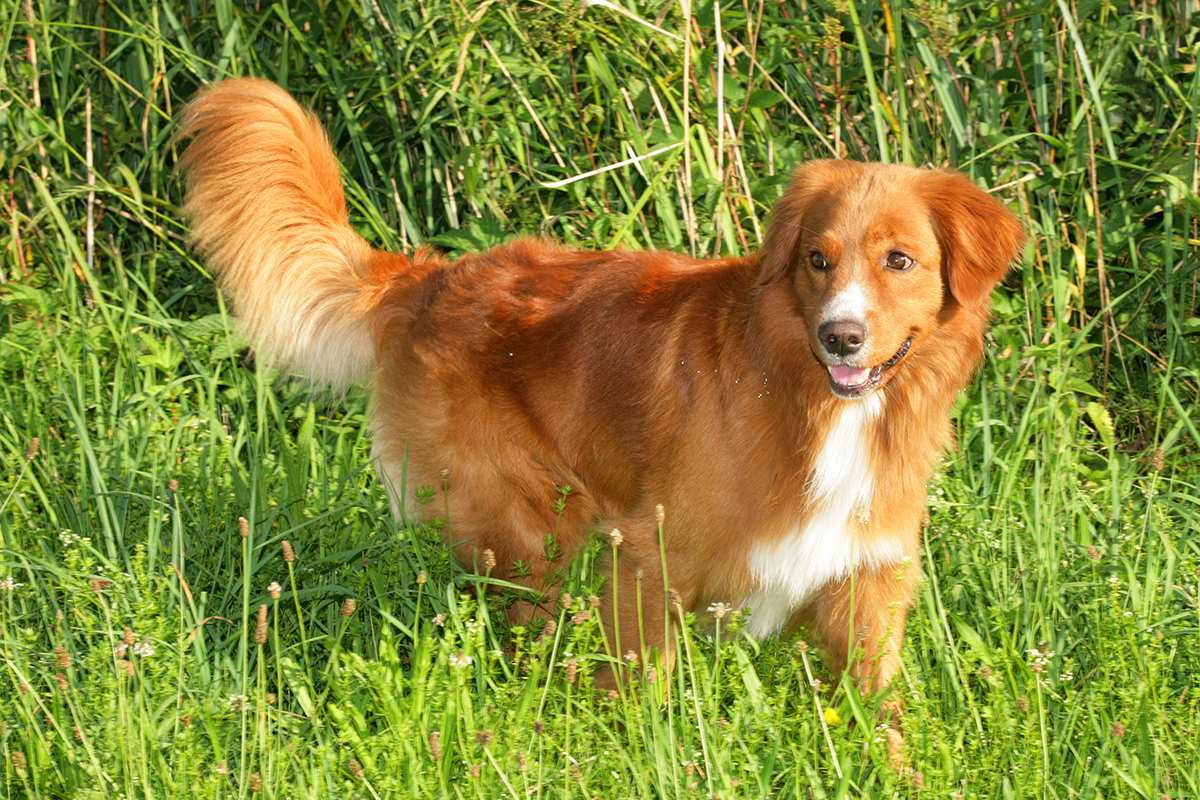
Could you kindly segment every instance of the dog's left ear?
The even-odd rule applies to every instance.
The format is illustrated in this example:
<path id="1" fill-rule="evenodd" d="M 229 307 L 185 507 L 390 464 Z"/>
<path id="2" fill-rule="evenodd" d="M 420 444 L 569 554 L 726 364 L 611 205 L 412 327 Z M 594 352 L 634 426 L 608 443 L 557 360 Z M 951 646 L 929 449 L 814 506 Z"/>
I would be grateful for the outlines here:
<path id="1" fill-rule="evenodd" d="M 962 174 L 951 170 L 937 170 L 924 174 L 922 182 L 922 191 L 932 216 L 942 253 L 942 267 L 947 286 L 955 300 L 962 305 L 977 305 L 987 300 L 993 288 L 1004 276 L 1013 260 L 1019 255 L 1025 240 L 1025 233 L 1018 219 L 1000 202 L 979 188 Z"/>

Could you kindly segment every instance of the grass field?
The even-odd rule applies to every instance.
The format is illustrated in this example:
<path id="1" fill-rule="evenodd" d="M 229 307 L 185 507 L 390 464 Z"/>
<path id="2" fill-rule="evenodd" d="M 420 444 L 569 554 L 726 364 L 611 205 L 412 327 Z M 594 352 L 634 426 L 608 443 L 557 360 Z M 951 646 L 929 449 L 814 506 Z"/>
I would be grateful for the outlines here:
<path id="1" fill-rule="evenodd" d="M 762 2 L 514 2 L 443 0 L 281 3 L 0 0 L 0 459 L 0 797 L 141 797 L 1200 797 L 1200 320 L 1197 309 L 1200 202 L 1200 22 L 1192 2 Z M 986 364 L 955 410 L 960 442 L 931 488 L 924 571 L 899 680 L 910 775 L 892 770 L 874 715 L 881 698 L 861 697 L 796 636 L 757 644 L 739 634 L 739 614 L 686 621 L 674 673 L 647 675 L 613 698 L 589 688 L 603 652 L 595 615 L 580 614 L 597 583 L 586 558 L 574 566 L 568 589 L 577 599 L 550 631 L 509 630 L 441 543 L 445 519 L 423 527 L 394 523 L 369 458 L 362 392 L 331 399 L 253 365 L 204 269 L 185 248 L 172 118 L 200 84 L 232 73 L 274 78 L 321 113 L 343 162 L 355 226 L 379 246 L 473 251 L 518 233 L 542 233 L 587 247 L 663 247 L 713 255 L 754 249 L 790 165 L 828 155 L 957 166 L 1010 202 L 1032 233 L 1023 261 L 997 293 Z M 420 488 L 435 513 L 447 485 Z M 585 173 L 651 152 L 652 157 L 592 176 Z"/>

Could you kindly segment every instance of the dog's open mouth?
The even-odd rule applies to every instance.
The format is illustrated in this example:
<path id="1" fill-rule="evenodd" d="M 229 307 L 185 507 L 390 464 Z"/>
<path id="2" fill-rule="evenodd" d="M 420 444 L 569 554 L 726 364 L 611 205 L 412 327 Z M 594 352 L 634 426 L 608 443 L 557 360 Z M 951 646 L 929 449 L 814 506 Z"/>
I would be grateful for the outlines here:
<path id="1" fill-rule="evenodd" d="M 854 398 L 863 396 L 879 387 L 889 375 L 889 371 L 896 367 L 909 351 L 912 341 L 911 337 L 905 340 L 895 354 L 882 363 L 870 368 L 859 368 L 842 365 L 828 366 L 831 388 L 835 395 L 845 398 Z"/>

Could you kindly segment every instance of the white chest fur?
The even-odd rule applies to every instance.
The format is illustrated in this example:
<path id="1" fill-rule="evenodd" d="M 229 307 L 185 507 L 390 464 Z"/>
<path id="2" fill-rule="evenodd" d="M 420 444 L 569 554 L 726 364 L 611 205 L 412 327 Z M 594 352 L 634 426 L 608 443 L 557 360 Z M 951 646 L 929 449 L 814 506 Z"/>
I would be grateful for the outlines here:
<path id="1" fill-rule="evenodd" d="M 877 392 L 864 399 L 844 404 L 824 441 L 815 462 L 807 499 L 813 510 L 804 523 L 773 542 L 753 546 L 749 558 L 749 568 L 757 588 L 741 602 L 751 613 L 747 630 L 757 638 L 775 633 L 816 590 L 830 581 L 842 578 L 861 565 L 877 566 L 900 561 L 904 551 L 898 538 L 875 536 L 863 543 L 854 534 L 855 521 L 868 513 L 875 488 L 869 449 L 869 431 L 882 411 L 883 399 Z"/>

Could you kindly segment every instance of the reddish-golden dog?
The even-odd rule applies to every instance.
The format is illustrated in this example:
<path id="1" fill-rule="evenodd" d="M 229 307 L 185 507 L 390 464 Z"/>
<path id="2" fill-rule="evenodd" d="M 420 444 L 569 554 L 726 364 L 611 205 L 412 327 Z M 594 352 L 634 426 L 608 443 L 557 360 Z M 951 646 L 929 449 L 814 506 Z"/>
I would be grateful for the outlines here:
<path id="1" fill-rule="evenodd" d="M 451 262 L 429 252 L 410 256 L 376 252 L 350 227 L 334 155 L 317 120 L 270 82 L 243 79 L 222 82 L 199 95 L 185 111 L 187 202 L 195 244 L 214 269 L 260 355 L 334 387 L 365 379 L 373 386 L 374 453 L 391 486 L 440 486 L 448 469 L 446 506 L 457 554 L 469 566 L 494 553 L 495 573 L 541 587 L 558 565 L 545 561 L 544 535 L 556 529 L 564 559 L 579 551 L 590 531 L 621 530 L 617 575 L 609 580 L 602 615 L 615 652 L 663 644 L 665 607 L 655 507 L 662 503 L 667 515 L 663 544 L 669 584 L 685 611 L 719 601 L 749 609 L 749 632 L 763 636 L 804 620 L 824 639 L 837 666 L 848 663 L 865 690 L 879 689 L 892 678 L 915 585 L 927 480 L 952 437 L 949 408 L 980 362 L 991 291 L 1023 244 L 1022 227 L 1008 210 L 958 173 L 870 163 L 818 161 L 800 166 L 774 212 L 763 251 L 750 257 L 708 260 L 661 252 L 582 252 L 540 240 L 520 240 Z M 561 518 L 554 508 L 557 486 L 572 487 Z M 646 641 L 637 639 L 636 597 L 640 590 Z"/>

